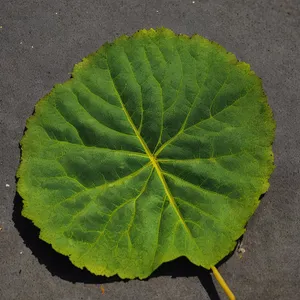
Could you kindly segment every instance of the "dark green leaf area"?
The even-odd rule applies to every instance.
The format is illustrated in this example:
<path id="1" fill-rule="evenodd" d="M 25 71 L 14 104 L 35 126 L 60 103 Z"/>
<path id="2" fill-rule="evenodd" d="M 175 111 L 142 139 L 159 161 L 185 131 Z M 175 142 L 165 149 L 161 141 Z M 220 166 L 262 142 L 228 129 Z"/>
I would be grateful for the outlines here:
<path id="1" fill-rule="evenodd" d="M 245 231 L 244 227 L 259 203 L 259 196 L 269 188 L 268 180 L 274 168 L 272 148 L 275 124 L 259 79 L 246 63 L 238 62 L 233 54 L 227 52 L 224 48 L 197 35 L 190 37 L 175 34 L 170 30 L 162 28 L 155 30 L 141 30 L 131 37 L 123 36 L 112 43 L 107 44 L 75 66 L 70 81 L 56 85 L 50 93 L 38 102 L 33 116 L 28 119 L 26 132 L 22 140 L 22 161 L 18 171 L 18 190 L 24 201 L 23 215 L 32 220 L 41 230 L 41 238 L 52 245 L 55 250 L 70 257 L 73 264 L 81 268 L 85 267 L 95 274 L 110 276 L 117 274 L 123 278 L 146 278 L 163 263 L 184 255 L 195 264 L 209 269 L 233 250 L 237 240 Z"/>

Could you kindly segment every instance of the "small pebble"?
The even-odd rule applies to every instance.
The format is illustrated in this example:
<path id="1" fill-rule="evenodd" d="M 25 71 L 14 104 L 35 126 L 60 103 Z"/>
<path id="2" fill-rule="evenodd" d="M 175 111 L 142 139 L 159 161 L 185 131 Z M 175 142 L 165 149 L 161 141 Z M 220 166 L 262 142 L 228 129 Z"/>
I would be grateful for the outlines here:
<path id="1" fill-rule="evenodd" d="M 244 253 L 247 251 L 243 248 L 239 248 L 238 251 L 238 252 L 243 254 Z"/>
<path id="2" fill-rule="evenodd" d="M 31 47 L 32 48 L 34 48 L 33 44 Z"/>
<path id="3" fill-rule="evenodd" d="M 192 1 L 193 4 L 195 4 L 195 1 Z"/>
<path id="4" fill-rule="evenodd" d="M 21 254 L 23 254 L 22 250 L 20 253 Z"/>
<path id="5" fill-rule="evenodd" d="M 21 44 L 23 44 L 22 40 L 20 43 Z"/>
<path id="6" fill-rule="evenodd" d="M 8 184 L 4 185 L 7 187 L 10 187 L 10 185 Z"/>
<path id="7" fill-rule="evenodd" d="M 240 245 L 237 250 L 238 255 L 240 259 L 242 259 L 243 255 L 246 251 L 243 247 L 240 246 L 242 245 Z"/>

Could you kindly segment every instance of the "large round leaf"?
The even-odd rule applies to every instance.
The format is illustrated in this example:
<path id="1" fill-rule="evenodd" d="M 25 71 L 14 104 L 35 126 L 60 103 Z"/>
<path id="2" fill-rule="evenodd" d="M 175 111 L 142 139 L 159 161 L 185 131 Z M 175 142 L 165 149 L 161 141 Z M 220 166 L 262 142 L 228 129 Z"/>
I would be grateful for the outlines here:
<path id="1" fill-rule="evenodd" d="M 22 161 L 18 173 L 18 191 L 24 199 L 23 215 L 32 220 L 41 230 L 41 238 L 52 245 L 56 251 L 69 256 L 75 266 L 88 268 L 92 273 L 110 276 L 117 274 L 123 278 L 146 277 L 161 264 L 183 255 L 196 265 L 211 268 L 233 249 L 237 240 L 244 232 L 245 225 L 259 203 L 259 196 L 268 190 L 268 179 L 273 169 L 273 157 L 271 146 L 274 136 L 274 121 L 259 79 L 246 63 L 238 62 L 233 54 L 229 53 L 222 47 L 198 35 L 191 36 L 177 35 L 166 29 L 140 31 L 131 37 L 123 36 L 111 44 L 107 44 L 75 66 L 72 79 L 53 88 L 52 92 L 37 103 L 34 116 L 28 119 L 26 133 L 22 140 Z"/>

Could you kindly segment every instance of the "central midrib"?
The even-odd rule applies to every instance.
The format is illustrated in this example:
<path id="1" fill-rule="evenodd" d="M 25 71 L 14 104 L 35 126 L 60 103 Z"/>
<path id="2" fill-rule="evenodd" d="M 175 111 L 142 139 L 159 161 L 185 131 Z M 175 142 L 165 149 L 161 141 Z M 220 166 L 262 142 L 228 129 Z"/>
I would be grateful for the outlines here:
<path id="1" fill-rule="evenodd" d="M 170 203 L 174 209 L 185 229 L 188 233 L 190 236 L 191 234 L 190 230 L 188 227 L 182 216 L 180 211 L 170 190 L 166 182 L 165 178 L 158 162 L 156 158 L 151 152 L 132 120 L 126 108 L 121 99 L 120 98 L 120 102 L 127 119 L 135 133 L 139 141 L 144 149 L 146 153 L 153 165 L 160 179 Z"/>
<path id="2" fill-rule="evenodd" d="M 112 77 L 109 64 L 107 59 L 107 63 L 109 74 L 111 79 L 116 93 L 122 108 L 126 117 L 139 141 L 154 167 L 160 179 L 170 203 L 172 206 L 178 217 L 180 221 L 183 225 L 188 234 L 192 237 L 191 231 L 184 220 L 182 215 L 169 188 L 166 182 L 166 181 L 159 164 L 155 157 L 151 152 L 144 140 L 140 134 L 129 114 L 122 100 L 120 93 L 119 93 L 114 81 L 113 77 Z"/>

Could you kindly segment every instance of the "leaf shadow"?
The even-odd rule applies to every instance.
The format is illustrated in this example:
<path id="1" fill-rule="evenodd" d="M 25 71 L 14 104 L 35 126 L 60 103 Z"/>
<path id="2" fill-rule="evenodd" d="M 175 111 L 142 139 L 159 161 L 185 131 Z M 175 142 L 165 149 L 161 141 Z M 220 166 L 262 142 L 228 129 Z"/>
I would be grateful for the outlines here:
<path id="1" fill-rule="evenodd" d="M 16 228 L 24 241 L 25 245 L 31 250 L 33 255 L 37 258 L 40 264 L 44 265 L 53 276 L 57 276 L 64 280 L 74 283 L 81 282 L 91 284 L 96 284 L 116 282 L 126 282 L 130 280 L 124 280 L 116 276 L 110 277 L 98 276 L 93 274 L 86 269 L 79 269 L 72 264 L 68 257 L 58 253 L 47 243 L 39 238 L 40 230 L 28 219 L 22 216 L 21 212 L 23 207 L 23 202 L 21 196 L 16 192 L 14 200 L 13 220 Z M 192 264 L 186 257 L 181 257 L 171 262 L 162 264 L 147 280 L 162 276 L 171 276 L 172 278 L 181 277 L 197 277 L 209 296 L 211 300 L 221 300 L 212 279 L 212 275 L 210 271 Z M 224 263 L 231 257 L 234 252 L 233 251 L 220 262 L 218 266 Z"/>

